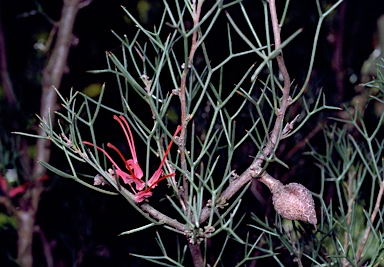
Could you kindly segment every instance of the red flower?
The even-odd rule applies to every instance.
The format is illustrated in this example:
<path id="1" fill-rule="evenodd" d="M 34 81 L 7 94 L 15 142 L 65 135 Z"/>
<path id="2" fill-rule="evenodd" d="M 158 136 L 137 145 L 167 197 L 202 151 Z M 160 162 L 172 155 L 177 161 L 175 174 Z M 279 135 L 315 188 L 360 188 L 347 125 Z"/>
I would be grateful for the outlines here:
<path id="1" fill-rule="evenodd" d="M 136 153 L 133 137 L 128 123 L 122 115 L 120 115 L 120 118 L 114 115 L 114 119 L 120 124 L 126 136 L 128 143 L 133 159 L 126 160 L 122 154 L 115 146 L 110 143 L 107 143 L 107 147 L 111 148 L 116 151 L 121 158 L 125 162 L 125 166 L 129 173 L 126 172 L 121 169 L 109 155 L 105 150 L 97 146 L 97 149 L 104 153 L 111 162 L 115 167 L 116 174 L 122 178 L 125 184 L 130 184 L 135 183 L 136 187 L 136 190 L 140 191 L 144 189 L 145 185 L 144 181 L 140 180 L 143 176 L 143 172 L 139 165 L 137 158 Z M 93 145 L 92 143 L 85 141 L 82 143 L 89 145 Z"/>
<path id="2" fill-rule="evenodd" d="M 130 128 L 128 123 L 125 118 L 121 114 L 118 118 L 115 114 L 113 117 L 121 126 L 124 132 L 127 139 L 130 150 L 132 155 L 132 159 L 125 159 L 121 152 L 113 145 L 111 143 L 107 143 L 107 147 L 111 148 L 117 152 L 121 159 L 125 162 L 125 166 L 128 172 L 122 170 L 105 150 L 97 146 L 96 145 L 97 149 L 104 153 L 116 169 L 115 170 L 116 174 L 123 179 L 124 183 L 130 185 L 135 194 L 135 199 L 137 203 L 141 202 L 152 195 L 151 189 L 155 187 L 160 181 L 168 177 L 174 176 L 175 172 L 162 177 L 161 176 L 163 172 L 162 169 L 167 156 L 173 143 L 173 140 L 170 142 L 162 160 L 159 167 L 148 181 L 147 188 L 145 188 L 146 184 L 141 178 L 143 177 L 143 172 L 138 162 L 136 152 L 133 136 Z M 175 133 L 172 137 L 176 137 L 182 126 L 178 126 Z M 137 192 L 133 189 L 131 185 L 133 182 L 136 186 Z M 87 145 L 93 145 L 92 143 L 86 141 L 82 142 Z"/>
<path id="3" fill-rule="evenodd" d="M 11 198 L 12 198 L 18 195 L 19 194 L 23 194 L 30 185 L 31 183 L 32 182 L 28 181 L 23 184 L 13 188 L 10 188 L 8 191 L 8 185 L 6 180 L 4 177 L 0 176 L 0 187 L 1 191 L 5 193 Z M 43 176 L 35 180 L 36 182 L 39 181 L 43 181 L 48 179 L 49 177 L 46 175 Z"/>
<path id="4" fill-rule="evenodd" d="M 145 199 L 150 197 L 151 195 L 152 197 L 152 193 L 151 191 L 146 189 L 146 190 L 138 192 L 135 195 L 135 200 L 138 204 L 139 203 L 145 200 Z"/>

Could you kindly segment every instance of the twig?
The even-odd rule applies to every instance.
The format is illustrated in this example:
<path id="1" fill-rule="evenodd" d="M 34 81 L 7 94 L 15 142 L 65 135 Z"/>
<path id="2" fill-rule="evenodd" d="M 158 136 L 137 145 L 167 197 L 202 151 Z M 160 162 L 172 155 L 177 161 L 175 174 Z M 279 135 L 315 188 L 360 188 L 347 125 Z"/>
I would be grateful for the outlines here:
<path id="1" fill-rule="evenodd" d="M 282 94 L 281 105 L 276 114 L 277 117 L 272 131 L 271 132 L 269 141 L 262 150 L 261 156 L 256 159 L 249 168 L 236 179 L 224 190 L 219 199 L 220 202 L 225 202 L 229 199 L 242 187 L 253 179 L 259 177 L 262 171 L 262 165 L 266 157 L 270 156 L 272 152 L 278 143 L 278 139 L 282 130 L 282 127 L 286 111 L 291 103 L 290 90 L 290 78 L 284 62 L 282 54 L 280 54 L 277 58 L 279 68 L 284 80 L 284 86 L 282 90 L 283 96 Z M 271 15 L 272 25 L 275 41 L 276 50 L 281 45 L 280 37 L 280 29 L 276 13 L 275 0 L 268 0 Z M 211 206 L 206 206 L 202 211 L 200 221 L 201 223 L 208 219 Z"/>
<path id="2" fill-rule="evenodd" d="M 355 196 L 352 192 L 352 186 L 353 182 L 355 179 L 356 175 L 356 171 L 349 171 L 348 174 L 348 188 L 347 186 L 348 200 L 347 225 L 347 229 L 344 234 L 344 250 L 346 254 L 348 253 L 350 234 L 349 234 L 351 230 L 350 228 L 351 224 L 352 208 L 354 204 L 355 200 Z M 346 267 L 350 265 L 346 256 L 344 259 L 343 257 L 343 266 Z"/>
<path id="3" fill-rule="evenodd" d="M 320 131 L 321 131 L 323 127 L 323 123 L 318 123 L 314 129 L 305 137 L 301 139 L 298 143 L 296 143 L 294 147 L 293 147 L 284 155 L 284 159 L 290 159 L 296 152 L 305 147 L 308 142 Z"/>
<path id="4" fill-rule="evenodd" d="M 179 95 L 181 108 L 181 123 L 182 129 L 181 129 L 179 146 L 180 150 L 180 162 L 182 170 L 187 174 L 187 166 L 185 152 L 185 142 L 187 122 L 189 117 L 186 113 L 187 109 L 186 102 L 186 85 L 187 77 L 190 67 L 193 62 L 194 56 L 198 46 L 198 32 L 199 31 L 195 30 L 192 35 L 191 47 L 189 52 L 188 61 L 184 65 L 184 69 L 181 78 Z M 192 2 L 193 20 L 194 26 L 198 25 L 200 18 L 201 11 L 202 5 L 204 1 L 200 0 L 193 0 Z M 184 175 L 183 180 L 183 200 L 185 203 L 188 199 L 188 179 Z M 188 212 L 187 210 L 184 210 L 184 214 Z"/>
<path id="5" fill-rule="evenodd" d="M 291 244 L 294 251 L 295 256 L 296 256 L 293 261 L 297 263 L 299 267 L 303 267 L 303 263 L 302 263 L 300 254 L 301 254 L 299 250 L 296 246 L 295 242 L 292 238 L 292 233 L 290 232 L 289 234 L 290 240 L 289 240 Z"/>
<path id="6" fill-rule="evenodd" d="M 384 192 L 384 182 L 382 179 L 381 183 L 380 188 L 376 201 L 374 209 L 370 218 L 371 223 L 373 224 L 374 220 L 375 220 L 376 216 L 380 209 L 380 205 Z M 358 263 L 360 261 L 362 256 L 362 252 L 367 242 L 371 229 L 370 223 L 367 223 L 367 225 L 362 241 L 358 250 L 356 254 L 356 259 Z"/>
<path id="7" fill-rule="evenodd" d="M 297 120 L 298 119 L 300 115 L 297 115 L 291 122 L 287 123 L 282 131 L 281 135 L 281 139 L 283 139 L 287 138 L 290 132 L 294 129 L 294 125 Z"/>
<path id="8" fill-rule="evenodd" d="M 268 143 L 263 150 L 263 153 L 261 157 L 258 157 L 252 165 L 253 169 L 257 169 L 261 166 L 265 159 L 263 155 L 269 156 L 275 147 L 279 140 L 277 139 L 279 138 L 286 112 L 292 100 L 289 94 L 290 92 L 290 79 L 289 74 L 285 65 L 283 57 L 281 52 L 277 57 L 278 65 L 284 81 L 284 86 L 282 90 L 283 96 L 282 94 L 281 107 L 277 111 L 277 117 L 272 131 L 270 134 L 270 139 Z M 277 50 L 279 48 L 281 43 L 280 38 L 280 29 L 277 17 L 276 11 L 275 0 L 268 0 L 271 17 L 272 25 L 275 41 L 275 45 Z"/>
<path id="9" fill-rule="evenodd" d="M 36 225 L 35 227 L 35 231 L 39 236 L 42 244 L 44 255 L 46 262 L 46 266 L 49 267 L 53 267 L 54 265 L 54 260 L 53 258 L 51 245 L 46 236 L 44 232 L 40 227 Z"/>
<path id="10" fill-rule="evenodd" d="M 175 191 L 176 195 L 179 195 L 179 191 L 175 177 L 176 176 L 171 176 L 169 179 L 172 181 L 169 183 Z M 171 173 L 175 172 L 175 168 L 171 165 L 167 159 L 166 159 L 164 163 L 166 167 L 167 168 L 169 173 Z M 160 146 L 161 154 L 164 155 L 165 155 L 165 151 L 163 147 L 163 138 L 160 138 Z M 182 201 L 180 201 L 181 205 L 184 205 L 184 202 Z M 185 207 L 183 207 L 183 210 L 185 210 Z"/>
<path id="11" fill-rule="evenodd" d="M 145 204 L 141 204 L 140 208 L 144 211 L 148 213 L 151 217 L 155 218 L 161 222 L 168 225 L 177 230 L 181 232 L 185 232 L 187 229 L 185 225 L 179 222 L 175 219 L 173 219 L 162 213 L 151 206 L 151 205 L 144 203 Z"/>
<path id="12" fill-rule="evenodd" d="M 187 165 L 185 153 L 185 142 L 187 122 L 189 120 L 189 116 L 186 113 L 187 109 L 186 102 L 186 85 L 187 77 L 189 70 L 192 65 L 195 53 L 197 49 L 198 45 L 198 30 L 195 30 L 192 34 L 191 48 L 189 52 L 188 61 L 184 65 L 184 69 L 181 77 L 179 97 L 180 98 L 181 114 L 181 129 L 179 146 L 180 150 L 180 162 L 182 170 L 187 173 Z M 200 247 L 199 243 L 194 243 L 188 242 L 189 247 L 193 260 L 194 266 L 204 266 L 204 262 L 202 253 Z M 192 8 L 193 24 L 195 28 L 199 24 L 200 18 L 201 10 L 204 0 L 192 0 Z M 189 198 L 188 194 L 189 190 L 189 183 L 188 178 L 185 174 L 183 177 L 183 190 L 182 194 L 183 199 L 179 201 L 186 203 Z M 186 216 L 190 216 L 188 213 L 187 205 L 182 205 L 184 208 L 184 213 Z"/>

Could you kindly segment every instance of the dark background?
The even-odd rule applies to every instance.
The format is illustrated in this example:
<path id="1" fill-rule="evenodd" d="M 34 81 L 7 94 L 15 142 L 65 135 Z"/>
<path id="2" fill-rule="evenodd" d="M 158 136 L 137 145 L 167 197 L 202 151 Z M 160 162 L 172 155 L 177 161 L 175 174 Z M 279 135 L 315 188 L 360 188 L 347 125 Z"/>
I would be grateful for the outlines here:
<path id="1" fill-rule="evenodd" d="M 176 255 L 175 247 L 178 241 L 176 236 L 160 227 L 127 236 L 117 236 L 122 232 L 146 224 L 145 220 L 120 197 L 106 196 L 90 190 L 70 180 L 63 179 L 52 174 L 46 189 L 42 196 L 36 222 L 44 233 L 46 240 L 52 248 L 56 266 L 151 266 L 128 254 L 133 253 L 152 255 L 161 254 L 154 238 L 157 230 L 172 256 Z M 33 48 L 40 38 L 43 44 L 52 29 L 52 24 L 39 12 L 34 12 L 40 7 L 51 20 L 58 21 L 63 2 L 46 0 L 36 1 L 4 1 L 0 1 L 1 17 L 6 44 L 9 72 L 18 100 L 18 106 L 9 108 L 0 86 L 0 131 L 5 147 L 13 137 L 9 132 L 16 131 L 35 132 L 41 94 L 41 76 L 49 55 Z M 327 104 L 339 106 L 349 102 L 356 94 L 355 87 L 360 79 L 350 81 L 351 76 L 359 77 L 361 66 L 377 44 L 376 24 L 378 17 L 384 13 L 384 0 L 350 1 L 345 2 L 326 19 L 320 35 L 314 68 L 307 95 L 315 96 L 322 88 L 326 95 Z M 151 0 L 144 1 L 128 0 L 124 1 L 112 0 L 108 1 L 94 0 L 91 4 L 80 11 L 75 22 L 74 34 L 78 41 L 77 45 L 71 48 L 68 61 L 68 69 L 63 78 L 60 90 L 65 96 L 71 88 L 81 91 L 91 84 L 106 82 L 107 88 L 104 103 L 111 105 L 119 98 L 114 75 L 86 73 L 89 70 L 102 69 L 106 67 L 105 51 L 115 50 L 121 45 L 111 31 L 132 37 L 137 30 L 119 5 L 124 6 L 149 29 L 156 23 L 163 12 L 163 1 Z M 315 1 L 292 0 L 282 35 L 283 39 L 302 27 L 303 31 L 284 51 L 284 58 L 294 85 L 299 87 L 303 84 L 309 61 L 316 23 L 318 18 Z M 309 121 L 302 131 L 281 146 L 278 153 L 295 172 L 275 166 L 273 174 L 285 181 L 300 181 L 316 192 L 316 179 L 312 179 L 316 168 L 310 158 L 301 156 L 308 148 L 304 147 L 289 158 L 283 156 L 322 120 L 331 114 L 325 112 Z M 0 228 L 0 265 L 12 266 L 12 259 L 16 254 L 16 230 L 9 225 L 3 224 Z M 206 44 L 213 62 L 220 62 L 225 56 L 226 28 L 216 26 Z M 269 206 L 261 208 L 253 194 L 249 192 L 245 197 L 243 212 L 253 212 L 262 216 L 271 211 L 268 191 L 258 186 Z M 243 1 L 248 13 L 254 21 L 256 30 L 263 31 L 264 21 L 262 7 L 259 1 Z M 235 167 L 239 173 L 248 166 L 255 148 L 244 148 Z M 231 72 L 232 84 L 245 72 L 240 66 L 248 66 L 258 59 L 246 58 L 239 61 Z M 42 251 L 41 238 L 35 238 L 34 251 L 35 266 L 44 266 L 45 262 Z M 230 243 L 233 253 L 223 256 L 223 261 L 229 266 L 242 254 L 235 243 Z M 106 122 L 100 126 L 105 135 L 115 138 L 122 138 L 121 133 L 114 137 L 116 127 Z M 60 168 L 63 155 L 54 150 L 51 163 Z M 212 258 L 221 246 L 221 236 L 211 243 Z M 241 15 L 237 7 L 228 10 L 231 16 L 241 24 Z M 312 137 L 311 143 L 321 148 L 321 133 Z M 228 22 L 223 14 L 219 19 L 219 25 L 224 26 Z M 28 144 L 33 151 L 34 140 L 28 140 Z M 246 234 L 246 228 L 239 228 L 240 235 Z M 149 10 L 145 11 L 142 4 L 148 4 Z M 332 1 L 321 1 L 325 6 Z M 180 238 L 179 242 L 184 245 L 184 239 Z M 335 62 L 342 62 L 335 68 Z M 208 7 L 212 1 L 206 1 Z M 341 49 L 337 50 L 337 45 L 341 45 Z"/>

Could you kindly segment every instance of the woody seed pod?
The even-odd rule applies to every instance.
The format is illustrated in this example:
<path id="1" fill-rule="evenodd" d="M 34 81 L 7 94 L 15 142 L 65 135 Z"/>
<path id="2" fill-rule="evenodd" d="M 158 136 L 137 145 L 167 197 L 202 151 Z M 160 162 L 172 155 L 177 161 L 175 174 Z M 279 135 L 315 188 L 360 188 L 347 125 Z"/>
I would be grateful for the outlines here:
<path id="1" fill-rule="evenodd" d="M 267 185 L 273 195 L 272 199 L 274 207 L 278 214 L 282 217 L 286 219 L 293 220 L 300 220 L 312 224 L 316 230 L 317 221 L 314 202 L 313 198 L 310 192 L 307 188 L 302 185 L 298 183 L 291 183 L 284 185 L 279 181 L 268 174 L 265 173 L 258 179 L 266 185 Z"/>

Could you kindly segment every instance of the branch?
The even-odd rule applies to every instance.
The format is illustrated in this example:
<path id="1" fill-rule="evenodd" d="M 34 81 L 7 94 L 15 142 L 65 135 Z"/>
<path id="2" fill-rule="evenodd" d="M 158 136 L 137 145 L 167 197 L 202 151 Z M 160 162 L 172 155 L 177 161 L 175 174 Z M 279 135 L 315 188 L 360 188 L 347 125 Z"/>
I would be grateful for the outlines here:
<path id="1" fill-rule="evenodd" d="M 180 150 L 180 161 L 182 169 L 186 174 L 183 177 L 183 191 L 182 195 L 184 203 L 188 201 L 189 183 L 187 175 L 187 167 L 185 152 L 185 142 L 187 121 L 189 120 L 189 116 L 186 113 L 187 109 L 186 102 L 186 83 L 187 77 L 189 70 L 192 65 L 195 53 L 197 49 L 198 45 L 198 32 L 197 27 L 199 23 L 200 19 L 201 10 L 204 0 L 192 0 L 192 7 L 193 25 L 196 29 L 192 34 L 192 41 L 187 64 L 184 64 L 184 68 L 181 79 L 180 88 L 180 94 L 179 94 L 181 109 L 181 123 L 182 129 L 181 129 L 179 146 Z M 204 262 L 199 244 L 188 242 L 194 264 L 194 266 L 204 266 Z M 187 205 L 182 205 L 184 208 L 184 214 L 189 217 Z"/>
<path id="2" fill-rule="evenodd" d="M 141 204 L 140 207 L 144 212 L 146 212 L 152 217 L 167 225 L 168 225 L 177 230 L 181 232 L 185 232 L 187 229 L 186 225 L 183 224 L 179 222 L 175 219 L 173 219 L 162 213 L 151 206 L 151 205 L 144 203 L 145 204 Z"/>
<path id="3" fill-rule="evenodd" d="M 17 259 L 20 266 L 25 267 L 33 267 L 33 260 L 32 249 L 34 229 L 35 223 L 35 219 L 38 207 L 40 196 L 43 191 L 43 181 L 36 181 L 26 192 L 23 197 L 20 204 L 20 208 L 16 210 L 15 215 L 18 223 L 18 227 L 17 231 L 18 235 L 17 250 Z"/>
<path id="4" fill-rule="evenodd" d="M 187 109 L 186 102 L 186 85 L 187 77 L 190 67 L 193 62 L 194 56 L 198 46 L 198 32 L 199 31 L 195 30 L 192 35 L 192 41 L 190 50 L 188 58 L 188 62 L 184 65 L 184 69 L 181 78 L 179 95 L 181 108 L 181 125 L 182 127 L 180 135 L 181 138 L 179 143 L 180 153 L 180 161 L 182 169 L 187 174 L 187 167 L 185 153 L 185 142 L 187 122 L 189 118 L 186 113 Z M 204 0 L 192 0 L 193 19 L 194 27 L 198 25 L 200 18 L 201 10 Z M 183 176 L 183 200 L 185 203 L 188 199 L 188 182 L 187 176 Z M 185 208 L 184 212 L 185 214 L 188 212 Z M 183 205 L 184 207 L 187 205 Z"/>
<path id="5" fill-rule="evenodd" d="M 57 95 L 52 86 L 59 88 L 63 74 L 65 69 L 72 38 L 72 32 L 75 18 L 79 9 L 79 4 L 80 0 L 64 0 L 61 19 L 58 26 L 58 37 L 54 49 L 46 67 L 43 72 L 40 117 L 53 119 L 56 108 Z M 44 188 L 43 182 L 36 179 L 46 174 L 46 169 L 38 162 L 43 161 L 48 162 L 50 157 L 50 138 L 45 138 L 37 140 L 37 160 L 34 165 L 33 172 L 33 178 L 36 178 L 35 183 L 25 192 L 24 197 L 20 199 L 20 209 L 16 211 L 16 216 L 18 223 L 18 261 L 21 267 L 29 267 L 33 266 L 32 246 L 35 221 L 36 215 L 38 208 L 39 200 Z M 40 127 L 37 135 L 45 136 L 44 130 Z"/>
<path id="6" fill-rule="evenodd" d="M 292 100 L 290 96 L 290 78 L 284 62 L 282 52 L 277 58 L 278 65 L 284 80 L 284 85 L 282 92 L 281 106 L 276 112 L 276 120 L 268 142 L 262 150 L 261 156 L 256 159 L 249 168 L 236 179 L 224 190 L 219 199 L 220 203 L 224 203 L 229 199 L 245 185 L 250 182 L 253 178 L 257 178 L 263 173 L 262 165 L 266 158 L 271 155 L 278 143 L 282 131 L 285 114 Z M 280 47 L 281 43 L 280 36 L 280 29 L 276 12 L 275 0 L 268 0 L 271 17 L 276 49 Z M 202 211 L 200 219 L 200 224 L 209 218 L 211 206 L 206 206 Z"/>
<path id="7" fill-rule="evenodd" d="M 42 83 L 42 91 L 40 111 L 40 117 L 48 119 L 50 117 L 53 122 L 54 113 L 57 108 L 57 95 L 53 88 L 53 87 L 60 88 L 61 80 L 67 65 L 67 60 L 70 48 L 72 44 L 72 34 L 74 22 L 79 9 L 79 4 L 81 0 L 65 0 L 62 11 L 61 18 L 58 24 L 58 36 L 51 56 L 46 67 L 43 72 Z M 34 177 L 39 177 L 46 173 L 46 169 L 37 162 L 42 161 L 49 162 L 50 154 L 50 139 L 38 139 L 37 144 L 37 160 L 35 164 L 33 173 Z M 45 136 L 44 132 L 40 127 L 38 135 Z"/>

